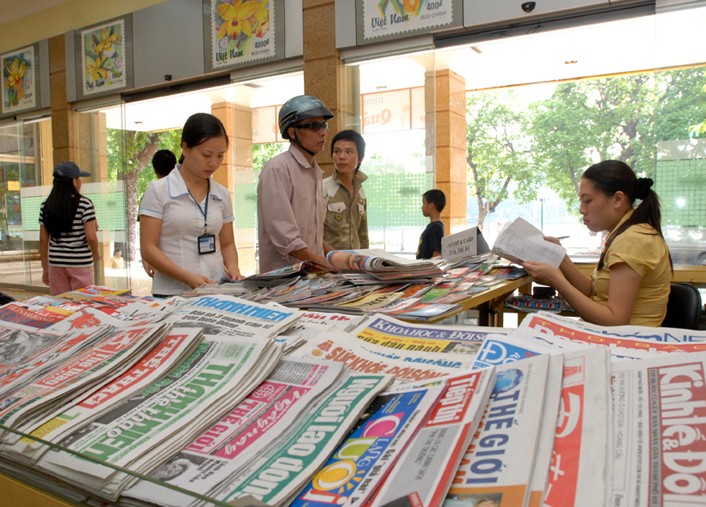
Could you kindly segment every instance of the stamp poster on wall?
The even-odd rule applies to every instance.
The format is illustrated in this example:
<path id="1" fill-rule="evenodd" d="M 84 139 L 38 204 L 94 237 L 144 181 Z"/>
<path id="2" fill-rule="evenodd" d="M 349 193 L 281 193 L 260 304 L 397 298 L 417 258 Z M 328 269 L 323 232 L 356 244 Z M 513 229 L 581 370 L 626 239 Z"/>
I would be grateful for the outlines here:
<path id="1" fill-rule="evenodd" d="M 363 40 L 373 39 L 395 35 L 425 32 L 429 32 L 432 28 L 436 29 L 458 24 L 459 20 L 454 21 L 454 13 L 458 8 L 458 3 L 453 0 L 362 0 L 363 10 Z"/>
<path id="2" fill-rule="evenodd" d="M 274 0 L 210 0 L 210 17 L 209 30 L 211 38 L 210 51 L 210 65 L 212 69 L 221 69 L 252 61 L 266 59 L 274 57 L 276 53 L 275 40 L 275 17 Z"/>
<path id="3" fill-rule="evenodd" d="M 36 78 L 37 66 L 35 58 L 35 47 L 31 46 L 5 54 L 0 56 L 2 84 L 2 113 L 9 113 L 27 110 L 36 107 Z"/>
<path id="4" fill-rule="evenodd" d="M 127 87 L 125 21 L 122 19 L 81 31 L 81 56 L 82 62 L 81 69 L 83 95 L 89 95 Z"/>

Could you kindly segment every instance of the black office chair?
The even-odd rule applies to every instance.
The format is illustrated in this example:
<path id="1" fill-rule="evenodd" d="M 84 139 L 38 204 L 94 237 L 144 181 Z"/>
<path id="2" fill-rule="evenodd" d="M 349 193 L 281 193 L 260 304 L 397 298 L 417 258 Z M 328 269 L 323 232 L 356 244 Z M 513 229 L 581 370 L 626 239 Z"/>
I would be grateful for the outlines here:
<path id="1" fill-rule="evenodd" d="M 661 327 L 669 327 L 695 330 L 699 329 L 702 304 L 700 294 L 697 288 L 687 283 L 679 283 L 673 282 L 668 300 L 666 316 Z"/>

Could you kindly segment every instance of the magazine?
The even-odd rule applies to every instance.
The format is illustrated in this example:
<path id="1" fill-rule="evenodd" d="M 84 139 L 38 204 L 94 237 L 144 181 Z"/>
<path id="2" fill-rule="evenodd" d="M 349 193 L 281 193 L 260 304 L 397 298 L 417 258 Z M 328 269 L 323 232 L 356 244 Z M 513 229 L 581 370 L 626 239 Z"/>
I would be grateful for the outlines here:
<path id="1" fill-rule="evenodd" d="M 492 252 L 517 264 L 522 264 L 527 261 L 538 261 L 547 263 L 557 269 L 566 255 L 565 249 L 560 245 L 545 240 L 542 231 L 538 229 L 519 216 L 512 222 L 504 226 L 495 241 Z"/>

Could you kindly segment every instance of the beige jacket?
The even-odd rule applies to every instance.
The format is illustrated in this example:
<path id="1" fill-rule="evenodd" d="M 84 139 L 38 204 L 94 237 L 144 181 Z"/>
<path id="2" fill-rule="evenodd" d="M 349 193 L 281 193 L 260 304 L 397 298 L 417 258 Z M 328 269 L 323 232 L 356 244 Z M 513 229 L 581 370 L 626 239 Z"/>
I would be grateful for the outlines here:
<path id="1" fill-rule="evenodd" d="M 352 196 L 341 182 L 336 171 L 332 176 L 323 180 L 323 189 L 327 204 L 326 214 L 324 222 L 324 239 L 335 249 L 369 249 L 367 210 L 367 203 L 362 184 L 368 177 L 359 170 L 354 177 L 354 192 Z"/>

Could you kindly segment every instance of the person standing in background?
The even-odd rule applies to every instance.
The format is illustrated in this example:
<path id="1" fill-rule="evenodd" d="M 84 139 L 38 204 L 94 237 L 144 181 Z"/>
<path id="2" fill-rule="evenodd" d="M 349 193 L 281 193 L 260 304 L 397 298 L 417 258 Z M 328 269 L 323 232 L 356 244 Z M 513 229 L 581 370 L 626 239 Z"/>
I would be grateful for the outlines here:
<path id="1" fill-rule="evenodd" d="M 333 249 L 324 241 L 323 232 L 326 204 L 322 188 L 322 172 L 314 157 L 323 150 L 326 142 L 327 120 L 334 116 L 318 98 L 306 94 L 292 98 L 283 104 L 279 112 L 278 122 L 282 137 L 290 141 L 289 150 L 272 158 L 266 163 L 259 177 L 257 191 L 259 262 L 260 274 L 303 261 L 312 261 L 327 267 L 324 255 Z"/>
<path id="2" fill-rule="evenodd" d="M 111 259 L 111 268 L 114 269 L 124 269 L 125 267 L 125 261 L 123 257 L 122 256 L 122 252 L 120 249 L 116 249 L 112 258 Z"/>
<path id="3" fill-rule="evenodd" d="M 444 192 L 435 188 L 424 193 L 422 197 L 422 212 L 424 216 L 429 218 L 430 222 L 422 233 L 420 237 L 418 249 L 416 255 L 416 259 L 430 259 L 441 255 L 441 241 L 444 235 L 444 227 L 443 223 L 440 219 L 440 215 L 444 208 L 446 203 L 446 198 Z"/>
<path id="4" fill-rule="evenodd" d="M 327 199 L 327 209 L 324 224 L 324 240 L 335 250 L 364 249 L 369 248 L 367 213 L 367 203 L 362 184 L 368 177 L 359 169 L 365 155 L 365 141 L 359 133 L 353 130 L 343 130 L 336 134 L 331 143 L 331 154 L 335 168 L 333 175 L 323 180 L 324 193 Z"/>
<path id="5" fill-rule="evenodd" d="M 156 151 L 152 158 L 151 163 L 155 173 L 158 179 L 165 177 L 177 166 L 177 160 L 175 154 L 170 150 L 164 149 Z"/>
<path id="6" fill-rule="evenodd" d="M 156 151 L 152 158 L 151 163 L 157 179 L 161 179 L 169 175 L 170 172 L 176 167 L 177 163 L 176 157 L 172 151 L 168 149 L 163 149 Z M 142 262 L 143 268 L 150 277 L 154 277 L 154 269 L 143 257 Z M 138 223 L 139 221 L 139 215 L 138 217 Z"/>
<path id="7" fill-rule="evenodd" d="M 188 118 L 182 130 L 180 165 L 166 177 L 152 182 L 146 190 L 140 206 L 140 241 L 142 257 L 155 269 L 152 292 L 154 296 L 165 297 L 179 294 L 207 283 L 217 282 L 224 278 L 242 279 L 238 266 L 238 255 L 234 239 L 232 202 L 228 189 L 212 180 L 211 176 L 222 164 L 229 142 L 225 128 L 219 119 L 209 113 L 196 113 Z"/>
<path id="8" fill-rule="evenodd" d="M 55 166 L 53 174 L 53 188 L 47 199 L 41 204 L 39 217 L 40 229 L 40 254 L 43 272 L 41 281 L 50 287 L 50 294 L 55 295 L 89 286 L 94 284 L 94 262 L 100 260 L 100 256 L 95 211 L 92 201 L 79 193 L 82 185 L 81 178 L 91 174 L 82 170 L 72 161 L 63 161 Z"/>

